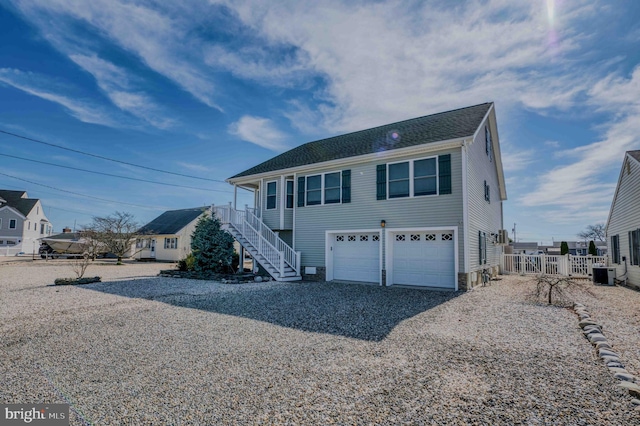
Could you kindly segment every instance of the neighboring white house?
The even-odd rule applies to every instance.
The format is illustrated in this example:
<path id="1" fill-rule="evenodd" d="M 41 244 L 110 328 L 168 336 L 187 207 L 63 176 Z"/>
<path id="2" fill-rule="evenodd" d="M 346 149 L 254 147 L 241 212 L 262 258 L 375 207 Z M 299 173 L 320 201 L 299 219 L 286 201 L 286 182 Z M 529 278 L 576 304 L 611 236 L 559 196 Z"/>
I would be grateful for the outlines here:
<path id="1" fill-rule="evenodd" d="M 629 285 L 640 288 L 640 150 L 626 152 L 621 169 L 606 228 L 609 258 L 612 265 L 616 267 L 617 279 L 626 280 Z"/>
<path id="2" fill-rule="evenodd" d="M 38 252 L 40 245 L 38 239 L 52 234 L 52 225 L 44 214 L 44 210 L 39 199 L 28 198 L 26 191 L 0 190 L 0 256 L 16 254 L 22 252 L 30 254 Z"/>
<path id="3" fill-rule="evenodd" d="M 468 289 L 481 282 L 481 272 L 485 270 L 497 273 L 506 236 L 503 230 L 502 204 L 506 194 L 494 103 L 478 105 L 426 116 L 304 144 L 227 179 L 230 184 L 255 192 L 255 208 L 242 211 L 230 206 L 215 207 L 215 211 L 230 232 L 276 280 L 308 279 L 370 282 L 382 285 L 406 285 L 458 290 Z"/>
<path id="4" fill-rule="evenodd" d="M 204 207 L 196 208 L 167 211 L 162 214 L 141 228 L 138 233 L 144 234 L 136 241 L 136 253 L 134 257 L 137 259 L 141 259 L 165 261 L 177 261 L 186 257 L 191 251 L 191 236 L 199 219 L 208 209 Z"/>

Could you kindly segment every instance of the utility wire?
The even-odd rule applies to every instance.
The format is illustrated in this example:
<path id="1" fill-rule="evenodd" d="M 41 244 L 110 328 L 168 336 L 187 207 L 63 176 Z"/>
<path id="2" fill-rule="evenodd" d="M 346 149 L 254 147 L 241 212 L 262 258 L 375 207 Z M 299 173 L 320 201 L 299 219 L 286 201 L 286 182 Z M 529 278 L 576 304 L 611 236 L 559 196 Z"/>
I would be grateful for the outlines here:
<path id="1" fill-rule="evenodd" d="M 63 168 L 101 175 L 137 181 L 156 184 L 168 186 L 192 189 L 203 191 L 221 192 L 228 193 L 232 193 L 232 191 L 219 190 L 202 188 L 167 183 L 149 180 L 142 179 L 107 173 L 101 172 L 85 169 L 68 166 L 52 163 L 36 160 L 5 154 L 0 153 L 0 157 L 1 156 L 42 164 Z"/>
<path id="2" fill-rule="evenodd" d="M 14 176 L 0 172 L 0 175 L 15 179 L 36 185 L 63 192 L 79 196 L 97 200 L 105 202 L 114 203 L 150 209 L 157 210 L 168 210 L 163 207 L 152 206 L 148 206 L 130 203 L 107 199 L 92 196 L 62 189 L 36 182 Z"/>
<path id="3" fill-rule="evenodd" d="M 61 149 L 104 160 L 127 165 L 157 172 L 196 179 L 215 182 L 226 183 L 225 181 L 200 177 L 183 174 L 149 167 L 107 157 L 78 150 L 47 142 L 31 138 L 21 135 L 2 130 L 0 128 L 0 133 L 45 145 Z"/>

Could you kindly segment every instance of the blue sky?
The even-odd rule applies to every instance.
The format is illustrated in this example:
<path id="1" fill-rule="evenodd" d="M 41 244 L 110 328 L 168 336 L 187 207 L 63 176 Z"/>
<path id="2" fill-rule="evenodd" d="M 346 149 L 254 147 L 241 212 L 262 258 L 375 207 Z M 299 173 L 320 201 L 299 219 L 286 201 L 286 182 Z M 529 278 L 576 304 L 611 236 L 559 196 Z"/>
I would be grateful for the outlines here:
<path id="1" fill-rule="evenodd" d="M 132 212 L 144 224 L 165 210 L 231 202 L 233 193 L 224 179 L 297 145 L 316 139 L 488 101 L 495 101 L 509 198 L 504 207 L 505 229 L 517 224 L 517 240 L 547 241 L 573 238 L 590 223 L 605 222 L 625 150 L 640 149 L 640 2 L 627 1 L 531 0 L 364 2 L 353 1 L 287 2 L 190 0 L 177 2 L 105 0 L 11 0 L 0 5 L 0 130 L 77 150 L 207 180 L 183 177 L 106 161 L 0 133 L 0 188 L 27 190 L 30 196 L 40 198 L 56 230 L 119 210 Z M 26 161 L 17 157 L 175 185 L 167 186 L 106 176 Z M 248 193 L 240 191 L 239 204 L 252 203 Z"/>

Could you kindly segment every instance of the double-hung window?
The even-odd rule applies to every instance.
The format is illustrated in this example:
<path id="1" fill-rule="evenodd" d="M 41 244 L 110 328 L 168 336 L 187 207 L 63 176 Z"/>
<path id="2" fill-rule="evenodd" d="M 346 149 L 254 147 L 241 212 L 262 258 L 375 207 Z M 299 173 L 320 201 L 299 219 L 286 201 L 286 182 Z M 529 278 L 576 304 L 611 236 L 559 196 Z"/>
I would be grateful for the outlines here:
<path id="1" fill-rule="evenodd" d="M 437 167 L 436 158 L 431 158 L 414 161 L 414 196 L 427 195 L 433 195 L 437 194 Z"/>
<path id="2" fill-rule="evenodd" d="M 16 229 L 16 219 L 10 219 L 9 224 L 9 229 Z"/>
<path id="3" fill-rule="evenodd" d="M 294 204 L 294 181 L 292 180 L 287 180 L 286 183 L 286 208 L 289 209 L 293 208 Z"/>
<path id="4" fill-rule="evenodd" d="M 315 175 L 313 176 L 308 176 L 306 179 L 306 205 L 318 205 L 322 204 L 322 175 Z"/>
<path id="5" fill-rule="evenodd" d="M 177 238 L 165 238 L 164 241 L 164 248 L 167 249 L 177 249 Z"/>
<path id="6" fill-rule="evenodd" d="M 611 238 L 612 258 L 612 262 L 616 264 L 620 264 L 620 252 L 619 235 L 613 235 Z"/>
<path id="7" fill-rule="evenodd" d="M 431 158 L 388 164 L 388 198 L 396 198 L 430 195 L 438 195 L 438 162 L 436 156 Z"/>
<path id="8" fill-rule="evenodd" d="M 266 207 L 267 210 L 273 209 L 276 209 L 277 193 L 277 181 L 267 182 Z"/>
<path id="9" fill-rule="evenodd" d="M 490 202 L 490 187 L 487 183 L 486 179 L 484 182 L 484 195 L 485 201 Z"/>
<path id="10" fill-rule="evenodd" d="M 492 146 L 491 133 L 488 125 L 486 126 L 485 127 L 485 149 L 486 153 L 489 158 L 490 161 L 492 161 Z"/>
<path id="11" fill-rule="evenodd" d="M 341 170 L 343 171 L 330 172 L 321 174 L 306 176 L 299 176 L 297 182 L 297 206 L 301 207 L 314 205 L 333 204 L 343 204 L 351 202 L 351 170 Z M 293 193 L 292 191 L 291 202 L 293 206 Z"/>
<path id="12" fill-rule="evenodd" d="M 331 204 L 340 203 L 341 199 L 341 176 L 340 172 L 330 173 L 324 174 L 324 204 Z"/>
<path id="13" fill-rule="evenodd" d="M 388 164 L 389 176 L 389 198 L 393 198 L 406 197 L 410 196 L 410 162 L 405 162 L 401 163 Z"/>
<path id="14" fill-rule="evenodd" d="M 628 232 L 629 236 L 630 264 L 633 265 L 640 265 L 640 229 Z"/>

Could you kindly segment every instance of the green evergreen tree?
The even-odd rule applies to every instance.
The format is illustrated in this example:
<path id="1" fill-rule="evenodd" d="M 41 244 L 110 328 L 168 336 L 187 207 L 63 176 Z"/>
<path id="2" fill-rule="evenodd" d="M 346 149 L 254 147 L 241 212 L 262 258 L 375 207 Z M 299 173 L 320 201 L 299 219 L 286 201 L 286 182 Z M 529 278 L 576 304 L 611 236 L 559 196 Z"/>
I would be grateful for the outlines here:
<path id="1" fill-rule="evenodd" d="M 233 237 L 221 229 L 220 221 L 215 217 L 205 214 L 199 220 L 192 235 L 191 249 L 195 260 L 193 267 L 194 271 L 201 274 L 212 273 L 224 273 L 230 271 L 234 252 L 233 245 L 234 241 Z"/>
<path id="2" fill-rule="evenodd" d="M 597 249 L 594 241 L 592 239 L 589 244 L 588 253 L 593 256 L 597 256 Z"/>
<path id="3" fill-rule="evenodd" d="M 561 255 L 565 255 L 569 253 L 569 249 L 568 244 L 566 241 L 562 241 L 561 244 L 560 248 L 561 250 Z"/>

